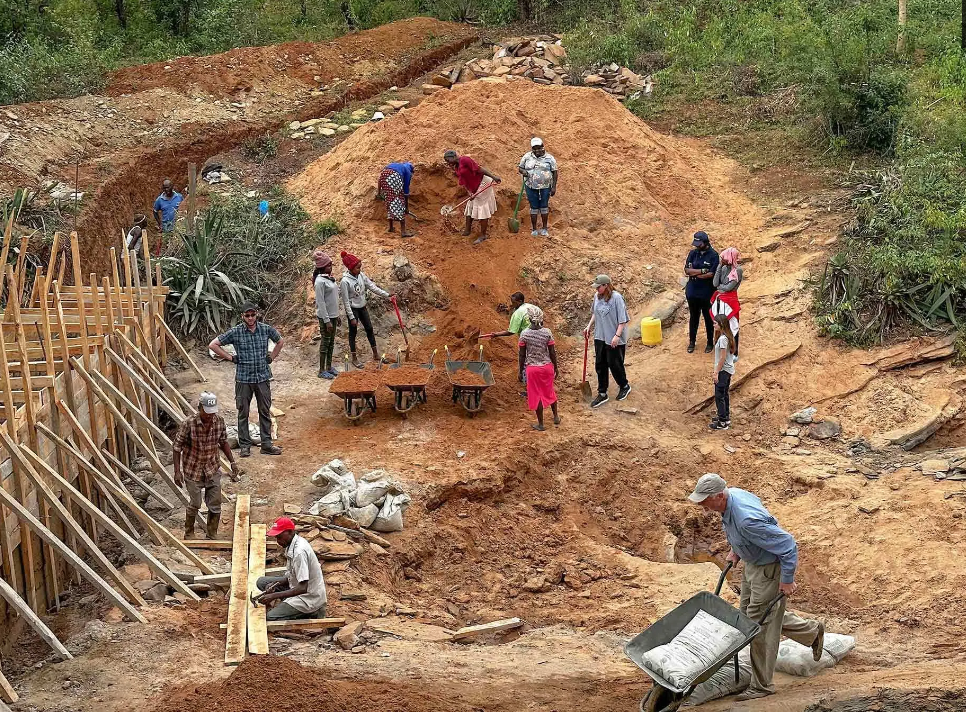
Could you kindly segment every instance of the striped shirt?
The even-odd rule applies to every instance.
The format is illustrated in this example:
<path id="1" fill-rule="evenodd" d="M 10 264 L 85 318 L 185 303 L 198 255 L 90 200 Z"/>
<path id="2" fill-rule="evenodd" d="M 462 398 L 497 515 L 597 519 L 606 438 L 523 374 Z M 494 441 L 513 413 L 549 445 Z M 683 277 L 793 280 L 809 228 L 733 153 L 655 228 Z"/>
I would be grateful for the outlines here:
<path id="1" fill-rule="evenodd" d="M 530 328 L 524 329 L 520 336 L 518 346 L 526 348 L 525 366 L 541 366 L 551 363 L 549 352 L 549 347 L 555 344 L 551 331 L 546 326 L 535 330 Z"/>

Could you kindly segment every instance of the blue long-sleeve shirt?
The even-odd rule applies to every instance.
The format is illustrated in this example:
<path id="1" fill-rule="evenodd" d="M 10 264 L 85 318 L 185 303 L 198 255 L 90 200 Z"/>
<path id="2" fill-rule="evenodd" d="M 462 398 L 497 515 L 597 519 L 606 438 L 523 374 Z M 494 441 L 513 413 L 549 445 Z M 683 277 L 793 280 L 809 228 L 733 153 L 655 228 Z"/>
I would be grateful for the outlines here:
<path id="1" fill-rule="evenodd" d="M 730 546 L 741 559 L 756 565 L 767 565 L 779 560 L 781 569 L 781 582 L 785 584 L 793 583 L 798 561 L 797 543 L 792 535 L 778 526 L 777 520 L 769 513 L 758 497 L 749 492 L 729 486 L 728 491 L 728 502 L 722 517 L 722 523 Z"/>
<path id="2" fill-rule="evenodd" d="M 387 165 L 386 168 L 393 170 L 400 174 L 403 179 L 403 192 L 408 195 L 410 192 L 410 186 L 414 168 L 413 164 L 409 162 L 395 162 Z"/>

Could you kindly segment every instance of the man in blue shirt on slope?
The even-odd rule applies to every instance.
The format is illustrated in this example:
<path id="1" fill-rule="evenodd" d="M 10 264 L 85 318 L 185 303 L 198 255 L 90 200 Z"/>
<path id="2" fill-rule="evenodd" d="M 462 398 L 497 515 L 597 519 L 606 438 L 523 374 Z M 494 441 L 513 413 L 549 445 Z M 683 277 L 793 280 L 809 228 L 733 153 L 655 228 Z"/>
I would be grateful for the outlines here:
<path id="1" fill-rule="evenodd" d="M 157 225 L 158 230 L 163 233 L 173 233 L 178 209 L 183 200 L 183 196 L 179 192 L 174 191 L 171 179 L 164 179 L 162 186 L 162 192 L 156 199 L 153 206 L 153 212 Z"/>
<path id="2" fill-rule="evenodd" d="M 805 619 L 785 610 L 785 599 L 793 594 L 796 588 L 795 577 L 798 561 L 797 543 L 792 535 L 781 528 L 756 495 L 740 489 L 727 487 L 725 480 L 717 474 L 707 473 L 701 477 L 689 499 L 705 509 L 721 513 L 724 532 L 732 549 L 726 560 L 737 564 L 743 560 L 744 568 L 741 585 L 740 610 L 756 622 L 779 593 L 785 596 L 772 610 L 751 645 L 752 676 L 748 689 L 739 696 L 738 701 L 760 698 L 775 693 L 773 678 L 782 634 L 812 649 L 813 658 L 817 661 L 821 658 L 824 642 L 824 625 L 818 621 Z"/>

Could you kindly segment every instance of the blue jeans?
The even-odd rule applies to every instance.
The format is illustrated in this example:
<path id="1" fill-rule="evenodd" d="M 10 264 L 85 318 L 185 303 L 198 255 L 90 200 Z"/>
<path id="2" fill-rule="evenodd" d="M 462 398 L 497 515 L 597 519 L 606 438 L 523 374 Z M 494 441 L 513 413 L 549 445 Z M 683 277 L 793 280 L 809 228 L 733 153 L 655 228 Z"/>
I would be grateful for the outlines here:
<path id="1" fill-rule="evenodd" d="M 527 187 L 525 188 L 528 202 L 530 206 L 530 214 L 533 215 L 541 214 L 545 215 L 549 213 L 550 188 L 534 189 Z"/>

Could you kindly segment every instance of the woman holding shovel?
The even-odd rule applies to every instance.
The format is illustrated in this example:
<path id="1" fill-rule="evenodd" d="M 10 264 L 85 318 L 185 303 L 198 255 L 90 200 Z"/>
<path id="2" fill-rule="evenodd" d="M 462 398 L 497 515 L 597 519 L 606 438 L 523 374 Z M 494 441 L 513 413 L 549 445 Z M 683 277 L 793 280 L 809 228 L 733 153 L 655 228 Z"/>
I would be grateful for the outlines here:
<path id="1" fill-rule="evenodd" d="M 341 256 L 345 269 L 341 279 L 340 288 L 343 305 L 349 324 L 348 333 L 352 362 L 356 368 L 362 368 L 363 364 L 357 357 L 356 340 L 359 322 L 363 326 L 373 353 L 373 359 L 378 363 L 380 359 L 377 349 L 375 336 L 367 306 L 367 292 L 372 292 L 387 300 L 391 300 L 391 295 L 379 287 L 367 276 L 362 271 L 362 261 L 357 257 L 343 250 Z"/>
<path id="2" fill-rule="evenodd" d="M 395 162 L 387 165 L 380 174 L 377 187 L 378 195 L 382 197 L 387 207 L 388 225 L 388 233 L 394 233 L 394 221 L 400 222 L 401 238 L 413 237 L 414 233 L 407 230 L 406 223 L 406 218 L 409 212 L 409 200 L 411 180 L 414 172 L 414 165 L 409 162 Z"/>
<path id="3" fill-rule="evenodd" d="M 558 373 L 554 339 L 549 329 L 544 326 L 544 312 L 539 308 L 530 304 L 526 312 L 530 326 L 522 331 L 519 338 L 519 381 L 527 383 L 528 408 L 536 412 L 537 422 L 531 426 L 534 430 L 545 431 L 543 418 L 545 406 L 549 405 L 553 414 L 553 422 L 556 427 L 561 421 L 558 411 L 554 382 Z"/>
<path id="4" fill-rule="evenodd" d="M 465 189 L 470 197 L 464 210 L 465 220 L 465 227 L 462 234 L 468 237 L 471 233 L 473 220 L 479 221 L 481 233 L 473 244 L 478 245 L 487 239 L 489 219 L 497 210 L 494 185 L 501 183 L 501 179 L 476 163 L 470 156 L 459 156 L 455 150 L 447 150 L 444 154 L 444 159 L 448 165 L 456 174 L 459 185 Z"/>

